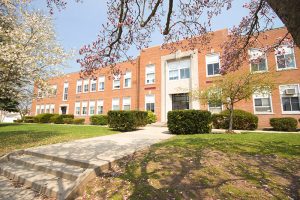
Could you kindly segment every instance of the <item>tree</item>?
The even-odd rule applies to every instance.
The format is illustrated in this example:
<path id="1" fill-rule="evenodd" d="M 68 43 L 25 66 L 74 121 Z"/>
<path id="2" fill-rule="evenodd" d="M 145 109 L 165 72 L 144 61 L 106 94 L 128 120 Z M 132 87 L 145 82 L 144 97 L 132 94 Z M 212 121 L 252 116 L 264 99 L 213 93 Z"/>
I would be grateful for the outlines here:
<path id="1" fill-rule="evenodd" d="M 275 87 L 275 73 L 271 72 L 260 73 L 250 72 L 247 70 L 237 70 L 239 71 L 230 72 L 223 76 L 215 79 L 213 82 L 213 85 L 204 90 L 198 91 L 200 90 L 193 91 L 191 94 L 192 98 L 200 100 L 203 103 L 222 103 L 230 111 L 229 126 L 228 133 L 233 132 L 233 111 L 236 103 L 245 100 L 251 99 L 253 94 L 257 92 L 257 93 L 270 94 Z"/>
<path id="2" fill-rule="evenodd" d="M 5 117 L 8 112 L 17 112 L 18 110 L 18 106 L 19 104 L 17 100 L 16 99 L 8 98 L 3 98 L 2 100 L 1 98 L 0 105 L 0 122 L 2 122 L 3 121 Z"/>
<path id="3" fill-rule="evenodd" d="M 41 12 L 35 11 L 29 11 L 22 3 L 18 3 L 15 5 L 10 5 L 6 7 L 4 4 L 0 4 L 2 9 L 7 10 L 7 12 L 0 14 L 0 69 L 0 101 L 4 101 L 6 97 L 9 98 L 18 100 L 23 98 L 24 95 L 33 94 L 33 87 L 35 83 L 41 90 L 47 90 L 47 80 L 52 77 L 57 76 L 61 74 L 61 69 L 65 61 L 69 56 L 57 41 L 51 18 Z"/>
<path id="4" fill-rule="evenodd" d="M 83 71 L 86 75 L 90 75 L 100 67 L 113 66 L 117 62 L 123 59 L 132 59 L 127 56 L 127 52 L 133 45 L 140 49 L 147 47 L 150 41 L 150 36 L 155 30 L 159 30 L 164 37 L 164 43 L 162 47 L 175 51 L 180 48 L 183 49 L 192 49 L 201 45 L 207 45 L 209 41 L 207 34 L 211 29 L 212 18 L 220 14 L 220 13 L 230 9 L 233 0 L 181 0 L 177 1 L 171 0 L 119 0 L 117 1 L 108 1 L 108 18 L 107 23 L 102 26 L 100 33 L 96 41 L 89 45 L 84 46 L 80 51 L 84 58 L 78 60 L 82 67 Z M 300 0 L 249 0 L 243 7 L 248 9 L 249 13 L 242 19 L 239 25 L 231 29 L 231 34 L 228 39 L 224 44 L 224 51 L 222 58 L 227 61 L 222 67 L 222 73 L 237 70 L 242 64 L 233 66 L 229 63 L 236 62 L 236 57 L 241 56 L 258 41 L 258 37 L 260 33 L 272 28 L 274 18 L 278 16 L 285 25 L 289 33 L 282 37 L 279 41 L 268 48 L 265 48 L 266 53 L 273 50 L 284 41 L 288 41 L 293 46 L 292 36 L 296 45 L 300 47 L 300 8 Z M 67 4 L 67 0 L 47 0 L 48 6 L 52 12 L 55 7 L 61 9 L 65 8 Z M 187 39 L 188 43 L 183 43 L 180 39 Z"/>

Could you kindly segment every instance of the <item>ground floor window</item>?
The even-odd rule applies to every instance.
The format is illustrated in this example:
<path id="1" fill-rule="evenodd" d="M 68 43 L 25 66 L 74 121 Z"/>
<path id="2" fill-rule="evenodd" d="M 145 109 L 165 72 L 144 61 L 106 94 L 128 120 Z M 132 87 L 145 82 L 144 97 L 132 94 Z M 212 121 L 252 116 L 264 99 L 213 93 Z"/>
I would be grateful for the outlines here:
<path id="1" fill-rule="evenodd" d="M 155 95 L 151 94 L 147 95 L 145 97 L 145 105 L 146 111 L 150 111 L 155 112 Z"/>
<path id="2" fill-rule="evenodd" d="M 255 113 L 272 113 L 272 112 L 271 95 L 266 93 L 266 94 L 257 93 L 253 95 L 254 103 L 254 107 Z"/>
<path id="3" fill-rule="evenodd" d="M 131 98 L 129 97 L 124 97 L 123 100 L 123 110 L 130 110 L 131 108 Z"/>
<path id="4" fill-rule="evenodd" d="M 222 110 L 222 102 L 209 102 L 208 105 L 208 110 L 212 113 L 220 113 Z"/>
<path id="5" fill-rule="evenodd" d="M 75 115 L 80 115 L 80 110 L 81 112 L 80 107 L 80 102 L 76 102 L 75 105 Z"/>
<path id="6" fill-rule="evenodd" d="M 82 102 L 82 115 L 87 115 L 87 102 Z"/>
<path id="7" fill-rule="evenodd" d="M 119 98 L 113 98 L 112 101 L 112 110 L 120 110 L 119 102 Z"/>
<path id="8" fill-rule="evenodd" d="M 98 100 L 97 103 L 97 114 L 103 114 L 103 100 Z"/>
<path id="9" fill-rule="evenodd" d="M 172 94 L 172 110 L 182 110 L 189 109 L 189 95 L 186 93 L 182 93 L 180 94 Z"/>
<path id="10" fill-rule="evenodd" d="M 89 104 L 89 113 L 90 115 L 94 115 L 95 113 L 95 102 L 94 101 L 90 101 Z"/>
<path id="11" fill-rule="evenodd" d="M 283 114 L 287 114 L 300 113 L 300 102 L 299 85 L 297 84 L 293 84 L 295 85 L 284 85 L 280 86 L 280 95 L 281 99 L 282 109 Z"/>

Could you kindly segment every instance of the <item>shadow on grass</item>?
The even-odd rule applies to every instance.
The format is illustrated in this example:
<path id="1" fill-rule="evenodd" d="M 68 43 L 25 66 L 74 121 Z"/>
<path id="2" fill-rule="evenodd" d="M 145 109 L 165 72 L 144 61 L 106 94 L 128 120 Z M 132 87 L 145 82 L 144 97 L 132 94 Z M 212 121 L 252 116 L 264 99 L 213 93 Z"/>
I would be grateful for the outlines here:
<path id="1" fill-rule="evenodd" d="M 18 123 L 0 123 L 0 129 L 1 127 L 14 126 L 21 126 L 24 124 Z"/>

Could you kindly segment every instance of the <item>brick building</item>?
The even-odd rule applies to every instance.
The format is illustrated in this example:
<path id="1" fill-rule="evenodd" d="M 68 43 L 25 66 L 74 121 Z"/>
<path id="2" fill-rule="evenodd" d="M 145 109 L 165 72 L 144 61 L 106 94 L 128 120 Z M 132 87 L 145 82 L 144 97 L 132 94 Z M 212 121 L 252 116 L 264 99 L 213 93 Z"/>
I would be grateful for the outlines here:
<path id="1" fill-rule="evenodd" d="M 94 114 L 104 114 L 111 110 L 153 110 L 157 116 L 159 121 L 167 121 L 166 116 L 167 112 L 173 109 L 207 109 L 213 112 L 218 112 L 225 108 L 221 105 L 202 105 L 197 101 L 189 100 L 189 91 L 199 88 L 202 89 L 210 85 L 216 76 L 220 76 L 218 70 L 222 64 L 220 57 L 221 50 L 220 46 L 226 39 L 228 35 L 228 29 L 213 32 L 209 48 L 204 48 L 199 52 L 196 50 L 186 51 L 180 50 L 175 53 L 171 53 L 167 50 L 162 50 L 160 46 L 151 47 L 142 50 L 134 62 L 125 62 L 117 64 L 122 70 L 122 75 L 113 78 L 108 68 L 99 70 L 94 80 L 86 79 L 80 79 L 79 72 L 71 73 L 48 81 L 53 88 L 54 93 L 51 95 L 44 95 L 40 94 L 38 98 L 33 100 L 32 105 L 32 114 L 47 113 L 74 114 L 75 117 L 86 118 L 87 123 L 90 116 Z M 253 65 L 246 64 L 240 68 L 261 72 L 270 71 L 275 70 L 278 75 L 277 79 L 278 87 L 269 95 L 254 94 L 252 100 L 240 102 L 236 105 L 236 109 L 242 109 L 256 114 L 259 118 L 259 127 L 269 127 L 269 119 L 275 117 L 289 117 L 300 118 L 300 97 L 299 93 L 300 75 L 300 71 L 297 65 L 300 61 L 300 48 L 291 48 L 287 46 L 281 46 L 284 50 L 284 55 L 277 55 L 273 52 L 266 55 L 264 60 L 259 64 Z M 262 40 L 265 45 L 272 44 L 280 37 L 284 36 L 286 32 L 286 28 L 279 28 L 268 31 L 264 33 L 268 39 Z M 284 57 L 290 61 L 283 63 L 277 61 L 280 57 Z M 258 49 L 251 49 L 249 57 L 252 51 L 259 51 L 259 46 Z"/>

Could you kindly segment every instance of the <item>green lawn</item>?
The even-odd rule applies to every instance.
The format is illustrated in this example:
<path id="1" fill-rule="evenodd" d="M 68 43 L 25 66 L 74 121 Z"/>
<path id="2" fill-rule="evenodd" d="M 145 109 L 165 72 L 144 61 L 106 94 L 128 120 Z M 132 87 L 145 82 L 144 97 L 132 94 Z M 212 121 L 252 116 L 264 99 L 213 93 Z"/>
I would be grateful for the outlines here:
<path id="1" fill-rule="evenodd" d="M 56 143 L 69 141 L 73 140 L 106 135 L 117 133 L 116 132 L 104 127 L 94 126 L 68 125 L 42 124 L 14 124 L 4 123 L 0 125 L 0 156 L 9 152 L 19 149 L 27 148 L 37 146 Z"/>
<path id="2" fill-rule="evenodd" d="M 134 154 L 121 160 L 114 165 L 111 170 L 104 173 L 97 179 L 89 183 L 85 190 L 84 196 L 88 199 L 133 199 L 250 199 L 299 199 L 300 189 L 300 134 L 282 133 L 248 133 L 246 134 L 214 134 L 192 135 L 177 136 L 165 142 L 154 145 L 148 149 Z"/>

